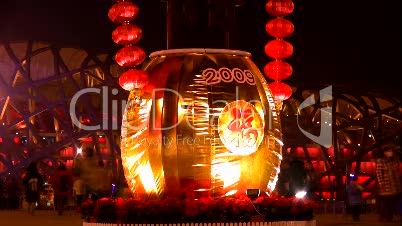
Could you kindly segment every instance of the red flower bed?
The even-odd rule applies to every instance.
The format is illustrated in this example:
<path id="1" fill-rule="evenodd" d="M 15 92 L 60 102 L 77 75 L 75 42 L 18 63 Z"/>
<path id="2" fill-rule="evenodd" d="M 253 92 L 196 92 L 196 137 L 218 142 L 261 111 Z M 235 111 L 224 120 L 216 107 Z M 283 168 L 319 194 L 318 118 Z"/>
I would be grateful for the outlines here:
<path id="1" fill-rule="evenodd" d="M 97 201 L 96 205 L 91 205 L 92 201 L 88 200 L 82 204 L 80 209 L 86 214 L 91 214 L 95 222 L 102 223 L 123 223 L 127 224 L 138 223 L 158 224 L 165 223 L 206 223 L 229 222 L 249 222 L 252 217 L 265 215 L 264 220 L 268 222 L 277 221 L 308 220 L 313 219 L 313 210 L 318 206 L 313 200 L 279 197 L 260 197 L 252 202 L 247 196 L 242 196 L 237 198 L 226 197 L 215 199 L 210 198 L 194 199 L 188 199 L 182 200 L 170 198 L 159 200 L 144 201 L 133 199 L 124 200 L 120 198 L 117 199 L 103 198 Z"/>

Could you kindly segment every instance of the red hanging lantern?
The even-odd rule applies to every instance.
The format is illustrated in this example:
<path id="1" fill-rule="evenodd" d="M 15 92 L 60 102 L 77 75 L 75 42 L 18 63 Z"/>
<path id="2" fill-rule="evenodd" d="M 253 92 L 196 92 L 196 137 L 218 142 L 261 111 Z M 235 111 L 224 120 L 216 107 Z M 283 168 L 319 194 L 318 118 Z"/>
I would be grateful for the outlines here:
<path id="1" fill-rule="evenodd" d="M 276 59 L 276 60 L 265 65 L 264 70 L 264 75 L 276 81 L 268 85 L 278 105 L 281 106 L 281 102 L 288 99 L 292 94 L 292 90 L 289 85 L 288 85 L 279 81 L 286 79 L 292 75 L 293 70 L 291 65 L 280 60 L 290 57 L 293 53 L 293 46 L 288 42 L 281 39 L 290 36 L 294 31 L 294 27 L 293 23 L 281 17 L 288 15 L 294 11 L 294 5 L 292 0 L 269 0 L 266 4 L 266 10 L 269 14 L 279 18 L 272 19 L 266 23 L 266 33 L 278 39 L 269 42 L 265 45 L 264 50 L 267 56 Z"/>
<path id="2" fill-rule="evenodd" d="M 280 60 L 283 59 L 290 57 L 293 53 L 293 47 L 289 42 L 282 40 L 271 40 L 273 41 L 268 42 L 265 47 L 265 51 L 266 55 L 272 58 Z"/>
<path id="3" fill-rule="evenodd" d="M 269 87 L 276 101 L 280 101 L 281 102 L 288 99 L 292 94 L 292 90 L 290 86 L 284 83 L 277 81 L 269 84 Z"/>
<path id="4" fill-rule="evenodd" d="M 146 55 L 143 49 L 137 46 L 126 46 L 121 49 L 116 53 L 115 58 L 115 59 L 118 64 L 119 65 L 123 67 L 133 67 L 139 65 L 145 60 L 146 56 Z"/>
<path id="5" fill-rule="evenodd" d="M 293 71 L 292 66 L 289 64 L 285 62 L 281 61 L 272 61 L 265 65 L 264 70 L 264 74 L 268 77 L 276 81 L 280 80 L 284 80 L 291 76 Z"/>
<path id="6" fill-rule="evenodd" d="M 119 83 L 122 88 L 128 91 L 132 90 L 135 88 L 139 88 L 139 89 L 145 86 L 148 82 L 149 77 L 147 73 L 145 71 L 136 69 L 130 69 L 121 75 L 119 79 Z"/>
<path id="7" fill-rule="evenodd" d="M 109 19 L 114 23 L 121 24 L 125 21 L 130 21 L 136 18 L 138 15 L 139 10 L 137 5 L 129 1 L 123 1 L 118 3 L 117 3 L 112 6 L 109 11 L 108 14 Z"/>
<path id="8" fill-rule="evenodd" d="M 270 20 L 270 21 L 266 23 L 266 32 L 271 36 L 277 38 L 284 38 L 290 35 L 294 32 L 294 26 L 292 22 L 286 19 L 280 18 L 275 18 L 277 19 Z"/>
<path id="9" fill-rule="evenodd" d="M 112 0 L 117 3 L 111 7 L 108 13 L 108 17 L 113 23 L 122 24 L 122 25 L 116 28 L 112 33 L 112 38 L 115 43 L 121 45 L 127 45 L 116 53 L 115 60 L 119 66 L 132 68 L 139 65 L 146 59 L 146 55 L 143 49 L 137 46 L 132 46 L 142 39 L 142 29 L 135 25 L 128 23 L 137 17 L 139 10 L 137 5 L 132 2 L 123 0 Z M 121 75 L 119 79 L 119 83 L 122 88 L 129 91 L 135 88 L 141 88 L 148 83 L 148 74 L 142 70 L 134 69 L 130 69 Z"/>
<path id="10" fill-rule="evenodd" d="M 124 24 L 122 25 L 117 27 L 112 33 L 112 38 L 115 43 L 121 45 L 136 44 L 142 37 L 142 29 L 139 27 L 135 25 L 131 24 Z"/>
<path id="11" fill-rule="evenodd" d="M 270 15 L 275 16 L 284 16 L 288 15 L 293 12 L 294 8 L 294 5 L 292 1 L 290 0 L 269 0 L 266 5 L 266 10 Z"/>

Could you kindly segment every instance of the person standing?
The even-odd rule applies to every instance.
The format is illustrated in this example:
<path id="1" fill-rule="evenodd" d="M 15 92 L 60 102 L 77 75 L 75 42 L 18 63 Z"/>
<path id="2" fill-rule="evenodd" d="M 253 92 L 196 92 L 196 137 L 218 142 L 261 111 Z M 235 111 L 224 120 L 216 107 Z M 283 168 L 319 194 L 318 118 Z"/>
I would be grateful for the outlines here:
<path id="1" fill-rule="evenodd" d="M 1 178 L 0 176 L 0 210 L 6 209 L 7 206 L 6 205 L 7 201 L 6 196 L 7 198 L 6 182 L 6 178 L 2 176 Z"/>
<path id="2" fill-rule="evenodd" d="M 41 174 L 39 173 L 36 162 L 31 162 L 29 165 L 25 174 L 23 177 L 23 184 L 25 188 L 25 199 L 28 204 L 28 213 L 32 215 L 34 215 L 34 210 L 36 206 L 36 203 L 39 201 L 40 191 L 43 184 L 43 178 Z"/>
<path id="3" fill-rule="evenodd" d="M 297 158 L 290 162 L 289 173 L 289 186 L 290 194 L 293 196 L 297 194 L 299 192 L 304 191 L 308 192 L 305 190 L 307 189 L 305 185 L 306 185 L 307 173 L 304 166 L 304 162 Z"/>
<path id="4" fill-rule="evenodd" d="M 354 221 L 359 221 L 362 208 L 363 202 L 362 194 L 363 188 L 362 186 L 358 184 L 357 177 L 354 177 L 351 182 L 347 189 L 348 204 L 350 208 L 352 215 Z"/>
<path id="5" fill-rule="evenodd" d="M 86 186 L 84 182 L 81 178 L 80 175 L 77 175 L 75 182 L 74 180 L 73 189 L 73 195 L 75 198 L 77 207 L 78 205 L 79 207 L 84 200 L 86 192 L 85 189 Z"/>
<path id="6" fill-rule="evenodd" d="M 399 195 L 401 192 L 401 174 L 399 171 L 400 162 L 398 157 L 393 155 L 395 154 L 390 146 L 386 146 L 383 153 L 383 157 L 377 159 L 376 170 L 378 185 L 378 192 L 380 204 L 379 205 L 380 221 L 387 222 L 392 222 L 393 216 L 396 211 L 397 202 L 399 199 Z"/>
<path id="7" fill-rule="evenodd" d="M 10 210 L 15 210 L 19 208 L 19 197 L 18 195 L 19 191 L 19 187 L 18 183 L 14 177 L 10 176 L 9 175 L 7 182 L 8 201 L 8 206 Z"/>
<path id="8" fill-rule="evenodd" d="M 67 203 L 69 197 L 70 198 L 72 194 L 73 180 L 72 174 L 66 168 L 65 164 L 60 162 L 57 170 L 53 176 L 52 183 L 53 188 L 54 192 L 54 199 L 56 210 L 58 211 L 58 215 L 61 216 L 63 212 L 64 208 L 64 207 Z"/>

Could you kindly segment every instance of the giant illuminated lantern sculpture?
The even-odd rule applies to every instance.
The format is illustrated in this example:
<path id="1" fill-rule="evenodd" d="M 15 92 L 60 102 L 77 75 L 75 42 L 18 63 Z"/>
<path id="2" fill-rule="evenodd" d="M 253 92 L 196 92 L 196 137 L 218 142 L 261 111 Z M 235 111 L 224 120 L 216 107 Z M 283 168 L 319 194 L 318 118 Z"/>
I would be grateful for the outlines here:
<path id="1" fill-rule="evenodd" d="M 277 114 L 273 97 L 263 76 L 250 58 L 250 54 L 242 51 L 211 49 L 182 49 L 155 52 L 150 55 L 151 59 L 143 69 L 149 76 L 149 83 L 139 91 L 134 87 L 131 91 L 122 125 L 121 155 L 127 181 L 134 195 L 138 198 L 146 198 L 184 195 L 192 197 L 215 197 L 234 194 L 238 192 L 245 193 L 247 189 L 258 189 L 262 192 L 270 192 L 274 189 L 279 171 L 282 144 L 280 123 Z"/>

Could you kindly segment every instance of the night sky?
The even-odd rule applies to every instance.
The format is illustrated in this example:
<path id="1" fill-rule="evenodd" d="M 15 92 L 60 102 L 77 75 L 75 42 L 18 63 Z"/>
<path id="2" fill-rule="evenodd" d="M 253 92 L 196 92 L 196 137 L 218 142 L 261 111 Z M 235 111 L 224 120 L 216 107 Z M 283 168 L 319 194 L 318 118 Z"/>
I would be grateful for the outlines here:
<path id="1" fill-rule="evenodd" d="M 357 0 L 339 1 L 317 0 L 294 0 L 295 6 L 294 13 L 286 17 L 295 24 L 295 33 L 286 39 L 294 46 L 294 55 L 286 61 L 293 65 L 294 72 L 291 78 L 284 80 L 291 85 L 297 85 L 303 83 L 332 84 L 344 84 L 356 89 L 362 89 L 379 90 L 401 95 L 401 83 L 398 81 L 402 74 L 401 66 L 402 62 L 401 34 L 402 28 L 402 9 L 400 0 Z M 0 40 L 41 40 L 66 46 L 88 48 L 96 50 L 117 51 L 120 47 L 111 41 L 111 33 L 116 26 L 107 17 L 108 10 L 113 4 L 113 0 L 70 0 L 66 1 L 44 0 L 2 0 L 0 7 Z M 265 11 L 265 0 L 245 0 L 245 4 L 236 10 L 236 23 L 233 48 L 251 52 L 255 63 L 262 70 L 264 65 L 271 60 L 263 53 L 264 46 L 271 38 L 265 32 L 265 24 L 271 17 Z M 133 22 L 142 27 L 144 34 L 143 39 L 138 43 L 148 54 L 157 50 L 166 49 L 165 3 L 160 0 L 135 0 L 140 9 L 140 16 Z M 226 48 L 218 44 L 217 40 L 225 40 L 222 35 L 211 36 L 210 33 L 206 34 L 203 29 L 198 28 L 181 33 L 192 42 L 192 47 Z M 183 43 L 183 47 L 188 47 L 189 43 Z"/>

